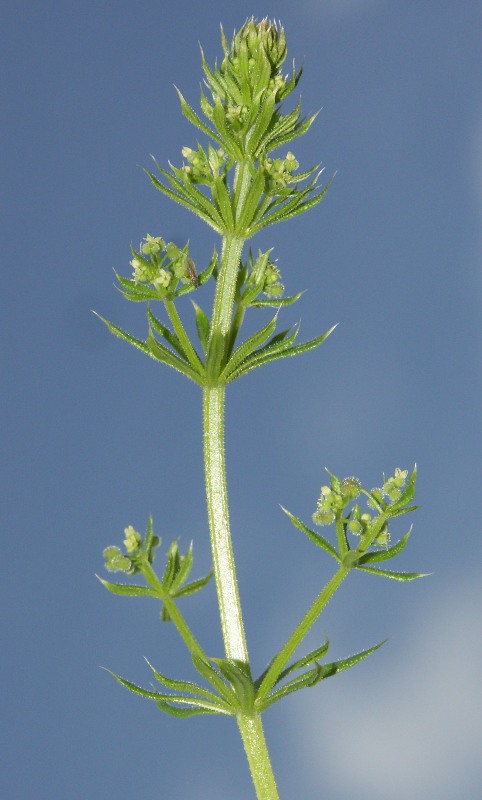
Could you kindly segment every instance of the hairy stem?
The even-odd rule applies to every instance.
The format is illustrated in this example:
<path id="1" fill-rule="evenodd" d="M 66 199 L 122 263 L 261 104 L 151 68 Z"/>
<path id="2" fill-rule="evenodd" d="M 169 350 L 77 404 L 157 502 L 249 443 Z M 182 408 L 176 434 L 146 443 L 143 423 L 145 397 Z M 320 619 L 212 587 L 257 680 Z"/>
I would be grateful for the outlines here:
<path id="1" fill-rule="evenodd" d="M 248 663 L 248 656 L 237 583 L 234 558 L 230 533 L 224 450 L 224 386 L 204 388 L 204 457 L 208 515 L 215 577 L 226 657 Z"/>
<path id="2" fill-rule="evenodd" d="M 224 238 L 213 309 L 208 356 L 207 361 L 210 380 L 204 389 L 203 402 L 203 438 L 207 507 L 216 586 L 226 657 L 248 664 L 249 660 L 236 575 L 229 521 L 224 442 L 224 408 L 225 386 L 217 381 L 227 353 L 231 328 L 231 321 L 237 277 L 244 239 L 233 234 L 226 234 Z M 280 800 L 269 757 L 260 716 L 240 713 L 237 719 L 258 800 Z"/>

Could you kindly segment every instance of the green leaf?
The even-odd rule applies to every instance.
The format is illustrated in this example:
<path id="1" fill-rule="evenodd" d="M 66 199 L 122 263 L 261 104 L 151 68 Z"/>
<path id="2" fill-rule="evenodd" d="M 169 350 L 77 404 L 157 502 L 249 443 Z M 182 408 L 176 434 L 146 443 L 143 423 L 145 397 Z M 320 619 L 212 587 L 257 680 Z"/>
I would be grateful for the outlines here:
<path id="1" fill-rule="evenodd" d="M 217 176 L 214 180 L 211 186 L 211 192 L 217 208 L 223 220 L 224 226 L 226 230 L 231 231 L 234 229 L 234 219 L 230 196 L 226 186 L 224 178 Z"/>
<path id="2" fill-rule="evenodd" d="M 177 87 L 175 87 L 179 97 L 181 105 L 181 109 L 184 116 L 194 125 L 215 141 L 218 145 L 222 146 L 223 143 L 220 137 L 210 128 L 202 122 L 194 111 L 189 105 Z"/>
<path id="3" fill-rule="evenodd" d="M 236 210 L 241 212 L 237 215 L 236 230 L 241 234 L 243 234 L 255 218 L 258 219 L 256 215 L 258 204 L 263 192 L 265 180 L 263 170 L 259 166 L 251 183 L 245 198 L 240 209 L 238 209 L 237 197 L 234 198 Z"/>
<path id="4" fill-rule="evenodd" d="M 119 338 L 123 339 L 135 347 L 150 356 L 151 354 L 146 343 L 137 339 L 104 318 L 94 311 L 93 313 L 105 324 L 110 331 L 112 333 Z"/>
<path id="5" fill-rule="evenodd" d="M 228 380 L 232 372 L 258 347 L 268 339 L 276 328 L 277 314 L 266 326 L 265 326 L 250 337 L 237 348 L 226 365 L 220 376 L 221 380 Z"/>
<path id="6" fill-rule="evenodd" d="M 188 577 L 192 568 L 193 562 L 192 541 L 189 548 L 184 556 L 179 555 L 179 562 L 177 565 L 177 570 L 172 581 L 170 583 L 171 594 L 181 587 L 182 585 Z"/>
<path id="7" fill-rule="evenodd" d="M 304 290 L 294 295 L 288 297 L 282 298 L 276 298 L 272 300 L 259 300 L 257 299 L 249 304 L 250 306 L 258 308 L 259 307 L 274 307 L 287 306 L 292 304 L 298 300 L 304 294 Z"/>
<path id="8" fill-rule="evenodd" d="M 281 680 L 287 675 L 292 672 L 319 660 L 325 656 L 329 648 L 329 642 L 327 638 L 323 645 L 307 654 L 307 655 L 293 663 L 280 673 L 277 682 Z"/>
<path id="9" fill-rule="evenodd" d="M 192 654 L 192 660 L 195 668 L 213 687 L 218 693 L 231 706 L 236 706 L 236 696 L 231 687 L 227 686 L 224 680 L 209 662 L 195 654 Z"/>
<path id="10" fill-rule="evenodd" d="M 359 566 L 370 563 L 381 562 L 391 559 L 403 551 L 408 541 L 412 528 L 411 526 L 407 533 L 400 539 L 398 543 L 391 547 L 378 552 L 372 552 L 361 555 L 358 561 Z"/>
<path id="11" fill-rule="evenodd" d="M 179 597 L 189 595 L 194 593 L 200 590 L 206 586 L 211 579 L 213 574 L 211 570 L 206 576 L 198 579 L 186 585 L 180 589 L 176 591 L 175 597 Z"/>
<path id="12" fill-rule="evenodd" d="M 257 118 L 255 126 L 251 129 L 249 141 L 247 147 L 247 152 L 253 156 L 257 151 L 259 143 L 273 117 L 274 109 L 275 111 L 277 88 L 271 91 L 268 91 L 263 100 L 260 112 Z"/>
<path id="13" fill-rule="evenodd" d="M 155 187 L 168 197 L 186 208 L 204 221 L 218 233 L 222 235 L 223 231 L 223 226 L 221 218 L 216 218 L 217 212 L 214 206 L 210 204 L 210 213 L 203 212 L 202 207 L 198 206 L 191 200 L 186 198 L 185 193 L 180 193 L 168 188 L 151 173 L 147 170 L 144 170 Z M 171 182 L 175 182 L 173 178 L 163 171 Z M 204 195 L 198 193 L 208 202 Z"/>
<path id="14" fill-rule="evenodd" d="M 213 659 L 211 660 L 216 663 L 220 671 L 225 678 L 231 685 L 235 693 L 241 709 L 247 712 L 252 711 L 255 695 L 255 689 L 250 672 L 249 665 L 233 659 Z"/>
<path id="15" fill-rule="evenodd" d="M 154 559 L 154 554 L 153 552 L 154 548 L 160 544 L 160 540 L 159 537 L 154 536 L 153 527 L 153 523 L 152 516 L 149 516 L 148 521 L 146 533 L 144 541 L 144 546 L 143 548 L 150 564 Z"/>
<path id="16" fill-rule="evenodd" d="M 243 152 L 241 148 L 226 125 L 225 116 L 225 109 L 218 97 L 216 98 L 214 103 L 212 120 L 223 142 L 223 147 L 235 160 L 240 161 L 243 159 Z"/>
<path id="17" fill-rule="evenodd" d="M 314 196 L 307 200 L 303 201 L 302 198 L 312 191 L 311 186 L 299 192 L 297 196 L 288 201 L 275 211 L 264 216 L 247 231 L 247 235 L 252 236 L 267 226 L 283 220 L 291 218 L 312 208 L 323 200 L 330 186 L 332 181 L 330 181 L 323 190 Z"/>
<path id="18" fill-rule="evenodd" d="M 144 586 L 123 584 L 118 584 L 105 580 L 98 576 L 96 576 L 103 585 L 107 589 L 112 593 L 118 595 L 137 597 L 144 596 L 159 598 L 159 594 L 154 590 Z"/>
<path id="19" fill-rule="evenodd" d="M 202 701 L 192 701 L 192 708 L 180 708 L 175 705 L 176 700 L 174 697 L 172 702 L 168 702 L 165 700 L 158 700 L 157 705 L 160 710 L 179 718 L 187 718 L 195 715 L 204 714 L 217 714 L 232 715 L 232 711 L 229 707 L 218 702 L 214 704 L 203 703 Z"/>
<path id="20" fill-rule="evenodd" d="M 373 567 L 357 566 L 356 569 L 357 569 L 374 574 L 382 575 L 381 576 L 399 581 L 405 582 L 430 575 L 430 573 L 401 572 L 390 571 Z"/>
<path id="21" fill-rule="evenodd" d="M 195 312 L 196 330 L 197 328 L 198 337 L 201 343 L 204 352 L 206 355 L 210 331 L 210 320 L 202 309 L 193 301 L 191 301 L 194 307 Z"/>
<path id="22" fill-rule="evenodd" d="M 145 659 L 149 667 L 152 671 L 156 680 L 162 685 L 170 689 L 190 693 L 195 695 L 198 694 L 205 698 L 214 702 L 218 701 L 220 698 L 212 692 L 189 681 L 185 681 L 169 678 L 162 674 L 151 665 L 149 661 Z"/>
<path id="23" fill-rule="evenodd" d="M 246 374 L 253 369 L 275 360 L 289 356 L 296 355 L 311 349 L 317 346 L 323 342 L 337 326 L 335 325 L 324 334 L 306 343 L 293 347 L 284 347 L 288 342 L 284 342 L 279 345 L 275 345 L 271 352 L 267 349 L 255 353 L 249 358 L 244 361 L 238 369 L 229 376 L 228 383 L 242 375 Z"/>
<path id="24" fill-rule="evenodd" d="M 167 697 L 165 694 L 157 692 L 146 690 L 127 680 L 121 677 L 109 669 L 103 668 L 110 674 L 114 677 L 117 682 L 134 693 L 138 694 L 147 699 L 163 699 Z"/>
<path id="25" fill-rule="evenodd" d="M 169 330 L 151 311 L 148 306 L 147 315 L 151 327 L 165 339 L 179 354 L 183 360 L 187 360 L 186 354 L 177 335 Z"/>
<path id="26" fill-rule="evenodd" d="M 148 354 L 157 360 L 177 370 L 198 384 L 203 385 L 202 377 L 188 364 L 180 359 L 173 353 L 157 341 L 153 334 L 151 329 L 149 329 L 148 336 Z"/>
<path id="27" fill-rule="evenodd" d="M 318 533 L 310 529 L 298 518 L 282 506 L 281 507 L 282 511 L 287 515 L 293 525 L 307 535 L 309 539 L 315 543 L 319 547 L 323 549 L 327 552 L 339 563 L 341 563 L 341 559 L 335 548 L 322 536 Z"/>
<path id="28" fill-rule="evenodd" d="M 303 688 L 307 688 L 315 685 L 324 678 L 323 667 L 316 663 L 314 668 L 293 679 L 266 697 L 259 701 L 256 705 L 263 711 L 267 709 L 271 705 L 290 694 Z"/>
<path id="29" fill-rule="evenodd" d="M 355 654 L 347 658 L 336 661 L 322 666 L 323 673 L 323 677 L 326 678 L 345 670 L 353 666 L 361 661 L 380 648 L 384 644 L 386 643 L 387 639 L 386 639 L 372 647 Z"/>

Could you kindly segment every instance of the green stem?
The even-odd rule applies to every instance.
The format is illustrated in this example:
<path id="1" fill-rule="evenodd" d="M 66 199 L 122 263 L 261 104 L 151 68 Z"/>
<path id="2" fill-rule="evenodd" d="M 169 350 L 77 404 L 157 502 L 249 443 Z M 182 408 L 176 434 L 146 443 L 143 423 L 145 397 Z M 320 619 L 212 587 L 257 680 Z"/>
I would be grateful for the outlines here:
<path id="1" fill-rule="evenodd" d="M 209 386 L 204 389 L 204 454 L 207 506 L 216 585 L 226 657 L 249 663 L 230 532 L 224 449 L 224 386 Z M 237 719 L 258 800 L 280 800 L 259 715 L 239 714 Z"/>
<path id="2" fill-rule="evenodd" d="M 253 782 L 258 800 L 280 800 L 273 772 L 265 739 L 260 715 L 249 716 L 243 715 L 238 717 L 238 726 L 241 734 Z"/>
<path id="3" fill-rule="evenodd" d="M 242 616 L 229 523 L 224 443 L 224 408 L 225 386 L 216 382 L 222 368 L 230 338 L 232 313 L 236 283 L 244 239 L 233 234 L 226 234 L 223 240 L 220 269 L 218 275 L 212 316 L 210 339 L 207 360 L 207 373 L 210 379 L 204 389 L 203 406 L 203 438 L 207 507 L 216 586 L 226 657 L 248 664 L 249 660 Z M 237 719 L 258 800 L 280 800 L 259 715 L 239 714 Z"/>
<path id="4" fill-rule="evenodd" d="M 278 677 L 301 642 L 323 609 L 327 604 L 350 570 L 350 566 L 341 565 L 330 581 L 324 587 L 281 650 L 273 660 L 260 686 L 258 693 L 258 698 L 265 698 L 276 683 Z"/>
<path id="5" fill-rule="evenodd" d="M 204 394 L 204 458 L 208 516 L 213 557 L 214 571 L 226 657 L 248 663 L 248 656 L 239 597 L 229 524 L 229 520 L 224 449 L 224 386 L 205 387 Z"/>
<path id="6" fill-rule="evenodd" d="M 142 566 L 142 572 L 149 585 L 158 592 L 160 598 L 164 604 L 172 621 L 190 652 L 204 659 L 208 658 L 187 624 L 173 599 L 164 589 L 157 575 L 149 563 L 146 559 Z"/>

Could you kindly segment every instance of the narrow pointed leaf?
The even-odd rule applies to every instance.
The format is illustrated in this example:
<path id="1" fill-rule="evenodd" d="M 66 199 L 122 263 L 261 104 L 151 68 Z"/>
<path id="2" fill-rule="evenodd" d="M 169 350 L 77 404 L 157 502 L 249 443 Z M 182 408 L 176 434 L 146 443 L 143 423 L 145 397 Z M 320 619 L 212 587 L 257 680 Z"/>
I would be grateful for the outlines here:
<path id="1" fill-rule="evenodd" d="M 231 204 L 231 199 L 223 178 L 218 176 L 214 180 L 211 186 L 211 191 L 221 218 L 222 217 L 225 228 L 231 232 L 234 228 L 234 221 L 233 210 Z"/>
<path id="2" fill-rule="evenodd" d="M 198 672 L 210 683 L 220 696 L 224 698 L 229 705 L 236 704 L 236 697 L 234 691 L 227 685 L 223 679 L 210 663 L 193 653 L 192 660 L 194 665 Z"/>
<path id="3" fill-rule="evenodd" d="M 195 715 L 206 714 L 214 714 L 233 715 L 229 707 L 221 705 L 221 703 L 211 704 L 199 702 L 200 703 L 193 704 L 191 708 L 187 707 L 177 707 L 173 702 L 169 702 L 165 700 L 158 700 L 157 705 L 160 710 L 179 718 L 187 718 Z"/>
<path id="4" fill-rule="evenodd" d="M 194 111 L 187 102 L 177 87 L 175 87 L 180 100 L 182 112 L 187 119 L 194 125 L 215 141 L 221 147 L 223 143 L 220 137 L 210 128 L 202 122 Z"/>
<path id="5" fill-rule="evenodd" d="M 168 188 L 151 173 L 146 170 L 146 173 L 155 187 L 168 197 L 181 205 L 202 219 L 218 233 L 222 234 L 223 230 L 222 221 L 217 221 L 214 214 L 208 214 L 195 205 L 191 200 L 187 200 L 184 196 Z M 215 211 L 214 206 L 212 211 Z"/>
<path id="6" fill-rule="evenodd" d="M 150 328 L 148 334 L 148 346 L 147 353 L 157 360 L 170 366 L 183 374 L 198 384 L 202 385 L 202 380 L 200 376 L 190 365 L 183 361 L 156 340 Z"/>
<path id="7" fill-rule="evenodd" d="M 329 642 L 327 639 L 324 644 L 311 652 L 302 658 L 294 662 L 281 672 L 276 682 L 278 682 L 291 672 L 318 661 L 324 657 L 328 651 L 329 647 Z"/>
<path id="8" fill-rule="evenodd" d="M 161 597 L 158 592 L 150 588 L 144 586 L 124 584 L 117 584 L 103 579 L 97 576 L 100 582 L 112 593 L 118 595 L 135 597 L 148 596 L 157 598 Z"/>
<path id="9" fill-rule="evenodd" d="M 204 352 L 206 355 L 210 329 L 210 320 L 202 309 L 193 301 L 192 302 L 194 308 L 197 333 Z"/>
<path id="10" fill-rule="evenodd" d="M 239 364 L 247 358 L 252 352 L 269 338 L 275 329 L 276 325 L 277 315 L 276 315 L 269 323 L 240 345 L 230 358 L 221 375 L 221 379 L 227 380 L 232 372 L 237 368 Z"/>
<path id="11" fill-rule="evenodd" d="M 381 575 L 381 576 L 403 582 L 410 581 L 419 578 L 428 576 L 430 573 L 401 572 L 390 571 L 383 569 L 373 567 L 357 566 L 356 568 L 360 570 L 374 574 Z"/>
<path id="12" fill-rule="evenodd" d="M 180 563 L 176 574 L 170 585 L 171 591 L 175 591 L 180 588 L 189 576 L 193 564 L 192 541 L 190 546 L 184 557 L 180 557 Z"/>
<path id="13" fill-rule="evenodd" d="M 250 303 L 250 306 L 255 307 L 272 307 L 287 306 L 292 304 L 298 300 L 302 295 L 305 291 L 301 291 L 296 294 L 285 298 L 275 298 L 272 300 L 256 300 Z"/>
<path id="14" fill-rule="evenodd" d="M 147 317 L 152 328 L 158 333 L 176 350 L 183 360 L 187 360 L 186 354 L 177 335 L 169 330 L 151 311 L 149 307 L 147 310 Z"/>
<path id="15" fill-rule="evenodd" d="M 247 146 L 247 152 L 253 156 L 257 151 L 259 143 L 269 124 L 272 119 L 276 103 L 276 94 L 277 90 L 276 89 L 266 94 L 262 102 L 262 106 L 254 127 L 251 131 L 249 142 Z"/>
<path id="16" fill-rule="evenodd" d="M 300 676 L 291 680 L 262 700 L 260 704 L 261 709 L 264 710 L 282 698 L 303 688 L 310 688 L 323 679 L 323 668 L 317 663 L 314 668 L 304 673 Z"/>
<path id="17" fill-rule="evenodd" d="M 358 559 L 358 564 L 361 565 L 378 562 L 382 562 L 391 559 L 403 551 L 408 541 L 412 528 L 410 528 L 408 532 L 393 546 L 379 552 L 374 552 L 366 553 Z"/>
<path id="18" fill-rule="evenodd" d="M 339 564 L 341 561 L 340 557 L 335 548 L 322 536 L 318 533 L 310 529 L 298 518 L 282 506 L 281 507 L 282 511 L 287 515 L 293 525 L 307 535 L 307 537 L 319 547 L 323 549 L 331 555 Z"/>
<path id="19" fill-rule="evenodd" d="M 170 689 L 190 693 L 195 695 L 198 694 L 207 699 L 215 702 L 219 700 L 219 696 L 212 692 L 189 681 L 183 681 L 169 678 L 162 674 L 151 665 L 149 661 L 145 659 L 148 665 L 152 671 L 155 678 L 160 684 Z"/>
<path id="20" fill-rule="evenodd" d="M 135 347 L 148 355 L 151 355 L 148 345 L 143 341 L 132 336 L 120 328 L 99 315 L 97 312 L 92 312 L 101 320 L 102 320 L 109 330 L 112 333 L 119 338 L 123 339 Z"/>
<path id="21" fill-rule="evenodd" d="M 253 220 L 258 218 L 257 211 L 258 205 L 263 192 L 265 180 L 262 169 L 258 168 L 241 207 L 241 213 L 236 222 L 236 228 L 240 233 L 244 233 Z"/>
<path id="22" fill-rule="evenodd" d="M 203 588 L 208 584 L 212 577 L 213 573 L 211 572 L 206 576 L 198 579 L 187 584 L 180 589 L 176 591 L 176 597 L 184 596 L 195 593 Z"/>

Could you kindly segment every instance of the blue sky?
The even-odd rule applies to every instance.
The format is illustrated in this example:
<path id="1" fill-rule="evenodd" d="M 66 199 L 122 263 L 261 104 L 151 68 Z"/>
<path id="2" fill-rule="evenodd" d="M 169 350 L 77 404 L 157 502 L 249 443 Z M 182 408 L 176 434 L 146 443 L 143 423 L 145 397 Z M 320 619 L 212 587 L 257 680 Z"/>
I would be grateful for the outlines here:
<path id="1" fill-rule="evenodd" d="M 320 161 L 335 179 L 325 201 L 312 212 L 254 238 L 252 248 L 273 247 L 288 293 L 306 290 L 298 305 L 282 312 L 286 323 L 301 321 L 302 340 L 340 324 L 320 350 L 260 370 L 235 383 L 227 397 L 227 452 L 233 534 L 251 658 L 260 672 L 330 575 L 331 566 L 297 535 L 279 510 L 279 503 L 309 521 L 326 467 L 375 486 L 383 473 L 418 462 L 420 508 L 401 568 L 434 572 L 425 581 L 401 586 L 359 574 L 347 581 L 310 636 L 313 648 L 328 634 L 333 657 L 342 657 L 390 636 L 386 647 L 360 666 L 278 705 L 266 717 L 266 729 L 282 797 L 376 800 L 477 798 L 482 786 L 480 525 L 482 237 L 482 7 L 476 0 L 407 3 L 376 0 L 247 3 L 133 2 L 17 2 L 2 6 L 2 191 L 3 195 L 2 414 L 4 557 L 2 591 L 2 796 L 14 800 L 96 800 L 158 797 L 245 800 L 253 794 L 235 724 L 214 718 L 177 721 L 123 690 L 99 666 L 103 664 L 146 686 L 150 680 L 143 656 L 168 675 L 194 677 L 174 630 L 160 624 L 154 604 L 109 596 L 96 580 L 105 546 L 118 543 L 128 523 L 142 530 L 150 513 L 164 542 L 194 540 L 196 576 L 210 567 L 201 457 L 200 391 L 109 335 L 89 310 L 93 309 L 141 337 L 146 334 L 143 308 L 125 302 L 113 286 L 113 270 L 129 275 L 129 246 L 148 233 L 189 245 L 197 265 L 206 263 L 217 240 L 213 232 L 153 190 L 142 171 L 153 153 L 161 163 L 181 163 L 180 147 L 195 144 L 196 132 L 181 115 L 173 83 L 195 104 L 201 79 L 199 41 L 210 63 L 220 54 L 219 22 L 229 34 L 250 15 L 280 19 L 286 30 L 290 57 L 306 69 L 300 85 L 304 113 L 323 108 L 313 128 L 293 149 L 304 169 Z M 182 607 L 210 654 L 222 654 L 212 586 Z"/>

